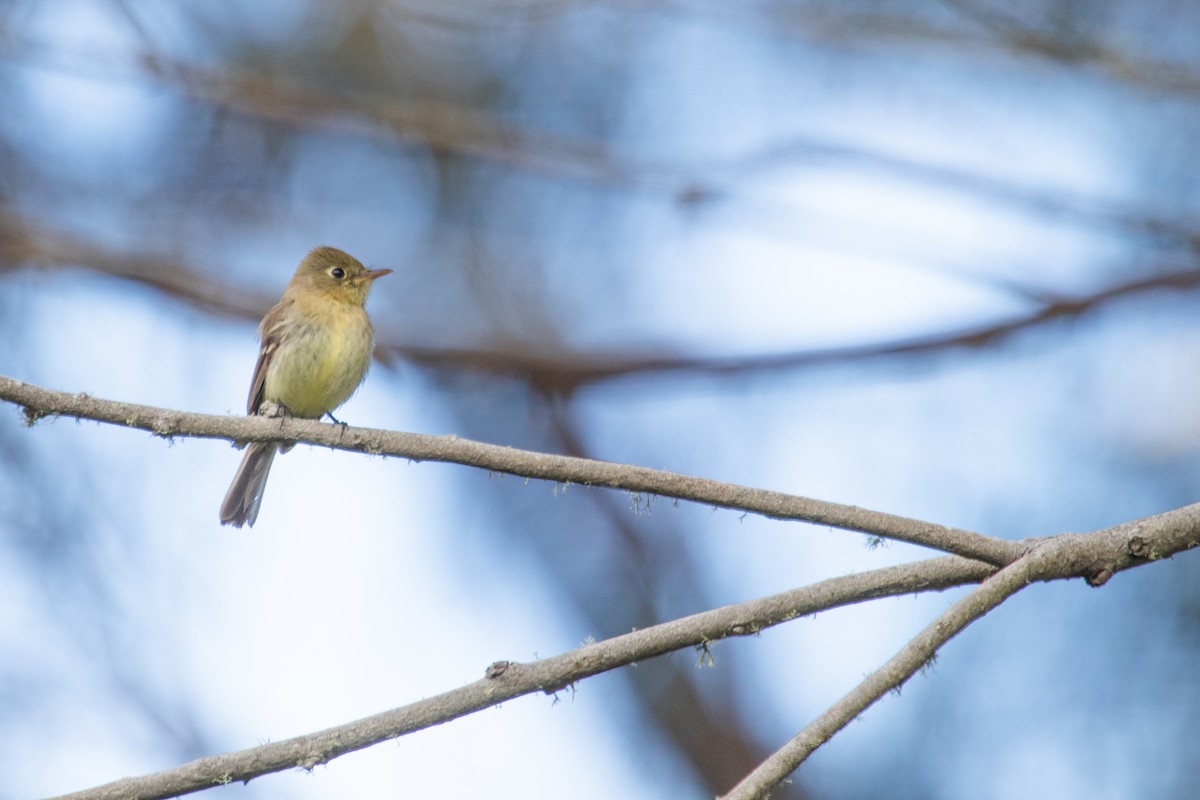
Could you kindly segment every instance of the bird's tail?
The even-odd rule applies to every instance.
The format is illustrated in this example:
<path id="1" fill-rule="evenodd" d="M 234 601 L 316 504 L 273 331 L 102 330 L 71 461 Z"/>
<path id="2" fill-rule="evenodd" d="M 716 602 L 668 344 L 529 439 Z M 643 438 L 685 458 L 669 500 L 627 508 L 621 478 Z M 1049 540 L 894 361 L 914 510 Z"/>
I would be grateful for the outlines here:
<path id="1" fill-rule="evenodd" d="M 222 524 L 231 524 L 239 528 L 246 524 L 253 526 L 258 514 L 270 469 L 278 446 L 271 443 L 257 442 L 249 445 L 221 507 L 220 518 Z"/>

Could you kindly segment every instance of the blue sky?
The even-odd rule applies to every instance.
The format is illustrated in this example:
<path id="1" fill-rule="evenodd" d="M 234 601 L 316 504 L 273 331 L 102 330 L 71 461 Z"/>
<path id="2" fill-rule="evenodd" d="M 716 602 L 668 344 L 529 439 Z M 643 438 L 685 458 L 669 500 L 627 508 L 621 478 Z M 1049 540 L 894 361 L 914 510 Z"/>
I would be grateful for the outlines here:
<path id="1" fill-rule="evenodd" d="M 1087 217 L 1098 210 L 1153 207 L 1154 195 L 1128 146 L 1141 123 L 1114 111 L 1104 81 L 1043 65 L 790 44 L 712 14 L 593 8 L 544 21 L 546 37 L 379 24 L 385 55 L 448 106 L 504 75 L 511 128 L 601 145 L 618 163 L 640 165 L 633 189 L 503 164 L 444 163 L 418 143 L 324 132 L 279 141 L 141 71 L 135 54 L 151 46 L 186 65 L 215 70 L 251 53 L 284 76 L 292 59 L 323 41 L 281 4 L 239 20 L 138 8 L 146 39 L 106 3 L 22 4 L 18 30 L 35 47 L 3 65 L 19 111 L 0 130 L 39 177 L 33 190 L 4 199 L 15 211 L 102 247 L 176 257 L 237 292 L 279 293 L 306 249 L 328 243 L 398 273 L 379 282 L 368 306 L 386 342 L 608 353 L 642 348 L 718 358 L 903 340 L 1023 316 L 1046 296 L 1083 292 L 1172 264 L 1173 246 Z M 216 510 L 240 455 L 224 442 L 161 439 L 86 422 L 45 421 L 26 431 L 16 412 L 0 416 L 0 438 L 51 491 L 13 483 L 0 541 L 0 650 L 16 665 L 7 695 L 36 697 L 37 713 L 14 706 L 3 764 L 11 797 L 44 796 L 178 764 L 180 730 L 230 750 L 310 732 L 465 685 L 496 659 L 529 660 L 574 648 L 601 631 L 560 589 L 570 579 L 542 548 L 559 549 L 568 564 L 602 559 L 603 495 L 435 464 L 414 464 L 299 447 L 276 461 L 259 521 L 251 531 L 219 528 Z M 1078 321 L 1026 332 L 990 349 L 737 376 L 649 376 L 588 385 L 569 399 L 570 419 L 592 455 L 854 504 L 1011 538 L 1098 527 L 1183 504 L 1197 468 L 1191 296 L 1132 299 Z M 1142 747 L 1098 730 L 1087 708 L 1054 687 L 1120 685 L 1121 663 L 1099 638 L 1104 611 L 1135 602 L 1191 569 L 1186 556 L 1088 595 L 1078 586 L 1037 587 L 951 644 L 933 672 L 869 711 L 802 770 L 801 779 L 829 793 L 871 794 L 871 770 L 939 744 L 942 796 L 1063 797 L 1099 764 L 1112 771 L 1113 797 L 1150 787 L 1135 768 Z M 687 768 L 654 740 L 622 673 L 587 681 L 556 699 L 534 696 L 338 760 L 313 772 L 270 776 L 210 795 L 314 798 L 445 794 L 584 798 L 690 796 L 702 792 Z M 240 414 L 256 352 L 252 323 L 200 310 L 82 268 L 7 272 L 0 281 L 1 373 L 55 388 L 187 410 Z M 707 691 L 730 691 L 766 748 L 781 744 L 954 600 L 954 592 L 854 606 L 714 648 L 715 666 L 695 666 Z M 864 536 L 657 501 L 647 515 L 619 497 L 664 562 L 695 562 L 701 587 L 651 586 L 656 610 L 698 611 L 818 580 L 924 556 L 903 544 L 868 550 Z M 353 424 L 528 444 L 544 434 L 548 410 L 517 381 L 455 376 L 405 363 L 377 368 L 338 416 Z M 1162 705 L 1117 692 L 1116 707 L 1151 730 L 1171 729 Z M 174 158 L 234 140 L 211 176 Z M 256 191 L 278 152 L 287 152 L 286 191 Z M 1172 670 L 1168 639 L 1148 638 L 1145 657 Z M 1044 725 L 1000 713 L 1025 704 L 1052 709 Z M 693 180 L 712 192 L 690 207 L 672 190 Z M 61 517 L 71 537 L 29 547 Z M 983 768 L 1007 777 L 987 788 L 974 782 Z M 1149 137 L 1138 152 L 1143 167 L 1159 154 Z M 625 51 L 603 37 L 632 30 Z M 1025 198 L 1049 199 L 1070 213 L 1051 212 Z M 635 625 L 614 605 L 613 630 Z"/>

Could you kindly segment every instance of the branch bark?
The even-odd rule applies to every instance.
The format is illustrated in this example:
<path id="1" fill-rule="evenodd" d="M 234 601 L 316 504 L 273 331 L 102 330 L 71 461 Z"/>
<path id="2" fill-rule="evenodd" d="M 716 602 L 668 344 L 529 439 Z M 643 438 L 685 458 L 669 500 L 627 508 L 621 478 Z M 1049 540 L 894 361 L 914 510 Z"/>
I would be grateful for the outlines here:
<path id="1" fill-rule="evenodd" d="M 737 784 L 722 800 L 750 800 L 765 797 L 817 749 L 889 691 L 897 689 L 933 658 L 943 645 L 973 622 L 1028 585 L 1039 560 L 1037 551 L 1003 569 L 936 619 L 885 664 L 803 729 L 797 735 Z"/>
<path id="2" fill-rule="evenodd" d="M 807 520 L 963 554 L 834 579 L 786 593 L 685 617 L 529 664 L 500 661 L 489 667 L 484 679 L 461 689 L 324 731 L 242 751 L 203 758 L 164 772 L 132 778 L 63 797 L 72 800 L 109 800 L 116 797 L 165 798 L 298 766 L 309 769 L 340 755 L 468 714 L 533 691 L 553 693 L 592 675 L 690 646 L 703 647 L 722 638 L 749 635 L 802 615 L 884 596 L 940 589 L 992 578 L 941 616 L 881 668 L 812 723 L 734 788 L 728 797 L 742 800 L 764 796 L 828 739 L 887 692 L 902 685 L 952 637 L 1028 583 L 1082 576 L 1098 587 L 1120 571 L 1200 545 L 1200 504 L 1087 534 L 1066 534 L 1014 543 L 874 511 L 640 467 L 519 450 L 457 439 L 323 424 L 315 421 L 197 414 L 57 392 L 0 376 L 0 398 L 22 406 L 29 425 L 46 416 L 67 416 L 138 428 L 162 437 L 187 436 L 248 441 L 301 442 L 360 452 L 458 463 L 526 477 L 647 492 L 785 519 Z"/>
<path id="3" fill-rule="evenodd" d="M 484 678 L 472 684 L 386 712 L 311 734 L 238 751 L 202 758 L 174 768 L 58 797 L 53 800 L 158 800 L 298 767 L 309 769 L 344 754 L 482 710 L 518 696 L 536 693 L 553 694 L 584 678 L 687 647 L 702 647 L 726 637 L 751 635 L 791 619 L 876 598 L 942 589 L 981 581 L 995 569 L 979 562 L 955 557 L 944 557 L 832 579 L 753 601 L 711 610 L 581 647 L 573 651 L 531 663 L 499 661 L 488 667 Z"/>
<path id="4" fill-rule="evenodd" d="M 951 587 L 988 579 L 996 570 L 980 562 L 954 557 L 945 557 L 833 579 L 754 601 L 711 610 L 585 646 L 554 657 L 527 664 L 499 661 L 491 665 L 481 681 L 416 703 L 319 732 L 240 751 L 203 758 L 178 767 L 58 797 L 53 800 L 116 800 L 130 797 L 158 800 L 297 767 L 310 769 L 343 754 L 445 722 L 522 695 L 540 692 L 552 694 L 586 677 L 687 647 L 703 647 L 722 638 L 749 635 L 800 616 L 871 599 Z M 888 663 L 811 724 L 737 786 L 729 798 L 761 798 L 829 738 L 887 692 L 900 686 L 950 638 L 1016 591 L 1032 582 L 1082 577 L 1099 587 L 1117 572 L 1200 546 L 1200 503 L 1089 534 L 1068 534 L 1020 543 L 1025 555 L 942 615 Z"/>
<path id="5" fill-rule="evenodd" d="M 260 441 L 302 442 L 336 449 L 424 461 L 450 462 L 518 476 L 659 495 L 786 520 L 797 520 L 903 541 L 999 566 L 1006 565 L 1021 555 L 1020 544 L 960 529 L 851 506 L 637 466 L 521 450 L 447 436 L 436 436 L 330 424 L 309 420 L 198 414 L 54 391 L 0 376 L 0 398 L 21 406 L 30 425 L 49 415 L 91 420 L 145 430 L 165 438 L 180 436 L 225 439 L 241 443 Z"/>
<path id="6" fill-rule="evenodd" d="M 1085 535 L 1066 534 L 1030 542 L 1029 553 L 984 581 L 980 587 L 938 617 L 885 664 L 829 708 L 736 785 L 722 800 L 754 800 L 767 797 L 770 791 L 800 766 L 813 752 L 889 691 L 897 690 L 924 665 L 930 662 L 945 643 L 1018 591 L 1033 583 L 1083 575 L 1093 587 L 1103 585 L 1118 571 L 1200 546 L 1200 503 Z"/>

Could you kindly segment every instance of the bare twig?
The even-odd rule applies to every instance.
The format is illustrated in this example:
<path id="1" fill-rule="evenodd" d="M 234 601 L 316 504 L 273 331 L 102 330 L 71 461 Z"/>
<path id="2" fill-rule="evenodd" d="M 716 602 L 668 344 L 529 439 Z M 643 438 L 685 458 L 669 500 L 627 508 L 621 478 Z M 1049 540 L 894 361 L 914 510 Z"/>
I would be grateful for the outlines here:
<path id="1" fill-rule="evenodd" d="M 540 692 L 552 694 L 584 678 L 683 648 L 705 645 L 725 637 L 749 635 L 800 616 L 881 597 L 942 589 L 983 580 L 995 569 L 979 562 L 953 557 L 941 558 L 833 579 L 750 602 L 715 609 L 581 647 L 576 650 L 531 663 L 497 662 L 489 666 L 483 680 L 425 700 L 315 733 L 234 752 L 206 757 L 160 772 L 126 779 L 61 797 L 54 800 L 115 800 L 135 797 L 144 800 L 166 798 L 298 767 L 310 769 L 341 755 L 481 710 L 519 696 Z"/>
<path id="2" fill-rule="evenodd" d="M 935 656 L 942 645 L 1010 596 L 1028 585 L 1034 566 L 1030 557 L 1025 557 L 1004 568 L 970 594 L 956 603 L 908 643 L 885 664 L 808 725 L 734 787 L 722 800 L 752 800 L 765 797 L 817 749 L 888 692 L 902 685 Z"/>
<path id="3" fill-rule="evenodd" d="M 533 387 L 547 393 L 566 393 L 604 381 L 643 375 L 693 374 L 729 376 L 748 375 L 905 356 L 925 356 L 969 348 L 983 348 L 1000 344 L 1017 334 L 1046 325 L 1067 322 L 1129 298 L 1161 290 L 1192 291 L 1200 287 L 1200 269 L 1190 268 L 1134 278 L 1082 295 L 1071 297 L 1046 296 L 1027 312 L 1007 319 L 905 339 L 848 346 L 774 353 L 701 358 L 668 353 L 644 356 L 626 353 L 611 355 L 571 352 L 556 354 L 507 350 L 420 348 L 382 344 L 382 350 L 418 363 L 441 367 L 454 367 L 525 376 Z"/>
<path id="4" fill-rule="evenodd" d="M 712 610 L 595 643 L 552 658 L 527 664 L 499 661 L 489 667 L 482 681 L 416 703 L 319 732 L 245 750 L 203 758 L 162 772 L 122 780 L 54 800 L 113 800 L 130 797 L 157 800 L 297 767 L 309 769 L 343 754 L 420 729 L 436 725 L 522 695 L 542 692 L 551 694 L 589 676 L 686 647 L 706 644 L 723 638 L 749 635 L 799 616 L 880 597 L 941 589 L 987 579 L 994 568 L 958 557 L 943 557 L 829 580 L 762 599 Z M 951 608 L 886 665 L 817 720 L 742 783 L 731 797 L 762 797 L 821 744 L 884 693 L 902 684 L 950 638 L 1026 583 L 1084 576 L 1094 585 L 1101 585 L 1117 572 L 1200 545 L 1200 503 L 1089 534 L 1066 534 L 1021 544 L 1025 556 L 990 579 L 980 589 Z"/>
<path id="5" fill-rule="evenodd" d="M 899 688 L 936 655 L 941 646 L 1017 591 L 1034 582 L 1048 581 L 1082 574 L 1094 586 L 1104 585 L 1115 572 L 1200 545 L 1200 503 L 1086 535 L 1066 534 L 1031 542 L 1029 553 L 987 579 L 979 588 L 944 612 L 880 668 L 813 721 L 733 788 L 722 800 L 749 800 L 765 797 L 818 748 L 888 692 Z"/>
<path id="6" fill-rule="evenodd" d="M 1033 55 L 1055 64 L 1092 69 L 1110 80 L 1155 91 L 1194 96 L 1200 95 L 1200 74 L 1187 61 L 1145 57 L 1127 48 L 1114 47 L 1106 40 L 1107 36 L 1094 34 L 1085 20 L 1080 20 L 1073 30 L 1057 25 L 1037 25 L 1024 22 L 1002 3 L 992 5 L 971 0 L 940 0 L 946 5 L 959 11 L 964 18 L 977 24 L 986 32 L 988 39 L 972 42 L 978 47 L 997 45 L 1018 55 Z"/>
<path id="7" fill-rule="evenodd" d="M 603 352 L 534 350 L 513 346 L 492 347 L 485 345 L 458 347 L 408 345 L 381 333 L 377 355 L 384 361 L 402 359 L 428 367 L 519 376 L 541 393 L 564 394 L 604 382 L 638 376 L 699 375 L 731 376 L 754 375 L 887 358 L 928 356 L 959 349 L 993 347 L 1024 331 L 1077 319 L 1127 299 L 1162 291 L 1191 292 L 1200 287 L 1200 267 L 1164 267 L 1082 294 L 1067 296 L 1023 290 L 1032 303 L 1027 311 L 1005 319 L 908 338 L 849 346 L 720 357 L 699 357 L 669 352 Z M 198 269 L 178 260 L 123 252 L 0 210 L 0 272 L 5 265 L 32 264 L 42 268 L 83 267 L 145 285 L 200 308 L 256 322 L 275 298 L 242 286 L 233 291 L 216 285 Z M 1180 230 L 1175 233 L 1191 242 L 1191 249 L 1200 253 L 1200 235 Z M 1159 230 L 1168 223 L 1146 220 L 1147 230 Z"/>
<path id="8" fill-rule="evenodd" d="M 100 399 L 85 395 L 54 391 L 0 376 L 0 398 L 22 406 L 30 423 L 48 415 L 88 419 L 145 430 L 163 437 L 220 438 L 238 442 L 269 441 L 302 442 L 336 449 L 424 461 L 450 462 L 509 474 L 564 483 L 599 486 L 670 497 L 763 515 L 770 518 L 804 521 L 903 541 L 1001 566 L 1020 556 L 1019 544 L 968 531 L 851 506 L 637 466 L 521 450 L 446 436 L 438 436 L 327 424 L 311 420 L 209 415 Z"/>
<path id="9" fill-rule="evenodd" d="M 677 649 L 729 636 L 749 634 L 799 615 L 879 596 L 943 587 L 983 579 L 997 565 L 1016 563 L 938 620 L 885 666 L 823 715 L 740 784 L 733 797 L 759 797 L 800 764 L 811 752 L 890 689 L 900 686 L 950 638 L 1026 582 L 1082 576 L 1099 586 L 1120 570 L 1200 544 L 1200 504 L 1084 536 L 1067 534 L 1033 542 L 1008 542 L 969 532 L 847 506 L 645 468 L 499 447 L 461 439 L 327 425 L 314 421 L 196 414 L 56 392 L 0 376 L 0 398 L 23 406 L 30 424 L 47 415 L 84 418 L 146 430 L 160 436 L 190 436 L 248 441 L 299 441 L 353 451 L 459 463 L 528 477 L 648 492 L 787 519 L 802 519 L 957 552 L 976 560 L 942 559 L 837 579 L 781 596 L 695 615 L 529 665 L 498 663 L 479 683 L 419 703 L 312 735 L 236 753 L 206 758 L 157 775 L 131 779 L 73 796 L 77 798 L 164 797 L 297 766 L 310 767 L 340 755 L 534 691 L 554 691 L 590 675 Z"/>
<path id="10" fill-rule="evenodd" d="M 839 48 L 883 45 L 919 49 L 925 57 L 936 51 L 967 54 L 978 61 L 984 52 L 1018 57 L 1034 56 L 1046 63 L 1072 70 L 1092 69 L 1114 83 L 1189 96 L 1200 95 L 1200 75 L 1188 61 L 1143 57 L 1130 47 L 1112 46 L 1104 35 L 1088 37 L 1082 33 L 1043 32 L 1021 22 L 1006 11 L 1012 4 L 994 3 L 992 9 L 971 0 L 942 0 L 942 4 L 959 10 L 966 25 L 929 15 L 905 13 L 909 4 L 882 4 L 863 13 L 845 4 L 828 4 L 828 11 L 815 4 L 804 7 L 801 13 L 791 4 L 772 4 L 769 10 L 758 5 L 707 0 L 672 0 L 674 4 L 691 6 L 727 25 L 734 24 L 775 36 L 789 36 Z"/>
<path id="11" fill-rule="evenodd" d="M 746 175 L 812 161 L 856 165 L 917 182 L 975 195 L 1041 215 L 1047 213 L 1190 241 L 1195 235 L 1182 223 L 1129 213 L 1117 206 L 1026 187 L 1017 182 L 940 164 L 814 137 L 794 136 L 755 152 L 698 161 L 645 160 L 622 155 L 602 141 L 561 136 L 516 123 L 491 110 L 445 102 L 418 101 L 375 92 L 334 91 L 299 76 L 249 69 L 210 70 L 170 58 L 152 46 L 141 31 L 143 51 L 117 59 L 74 48 L 67 51 L 10 31 L 0 39 L 0 58 L 117 80 L 144 78 L 169 86 L 192 101 L 263 123 L 284 126 L 294 132 L 316 132 L 384 142 L 401 147 L 414 144 L 522 170 L 622 189 L 670 193 L 683 205 L 722 196 L 733 190 Z M 1142 61 L 1102 47 L 1011 27 L 980 37 L 960 30 L 947 38 L 969 49 L 999 42 L 1021 53 L 1031 53 L 1060 62 L 1097 67 L 1115 79 L 1188 94 L 1200 93 L 1200 75 L 1184 66 Z M 862 38 L 872 20 L 884 31 L 914 30 L 895 18 L 840 14 L 829 20 L 855 39 Z M 767 15 L 773 33 L 785 21 Z M 812 32 L 815 17 L 804 14 L 804 28 Z M 943 0 L 953 5 L 966 5 L 959 0 Z M 928 29 L 937 39 L 947 34 Z"/>

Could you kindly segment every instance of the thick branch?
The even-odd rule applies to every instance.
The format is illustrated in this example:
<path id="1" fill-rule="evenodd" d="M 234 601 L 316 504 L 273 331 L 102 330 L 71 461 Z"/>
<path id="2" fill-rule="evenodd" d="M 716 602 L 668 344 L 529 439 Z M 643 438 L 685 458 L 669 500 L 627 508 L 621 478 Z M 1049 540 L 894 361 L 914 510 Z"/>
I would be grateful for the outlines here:
<path id="1" fill-rule="evenodd" d="M 393 710 L 314 733 L 235 752 L 202 758 L 163 772 L 125 779 L 55 799 L 60 800 L 115 800 L 133 797 L 146 800 L 171 797 L 298 767 L 309 769 L 341 755 L 448 721 L 522 695 L 542 692 L 551 694 L 593 675 L 687 647 L 698 647 L 726 637 L 749 635 L 799 616 L 872 599 L 929 590 L 940 590 L 985 579 L 994 569 L 985 564 L 955 557 L 945 557 L 833 579 L 754 601 L 720 608 L 629 633 L 533 663 L 497 662 L 489 667 L 485 678 L 467 686 Z"/>
<path id="2" fill-rule="evenodd" d="M 437 436 L 326 424 L 310 420 L 222 416 L 178 411 L 49 390 L 0 376 L 0 398 L 22 406 L 30 423 L 48 415 L 88 419 L 145 430 L 163 437 L 183 436 L 227 439 L 240 442 L 265 441 L 302 442 L 336 449 L 427 461 L 450 462 L 523 477 L 648 493 L 753 513 L 776 519 L 800 520 L 907 542 L 997 565 L 1005 565 L 1021 555 L 1020 544 L 967 531 L 861 508 L 637 466 L 522 450 L 445 436 Z"/>

